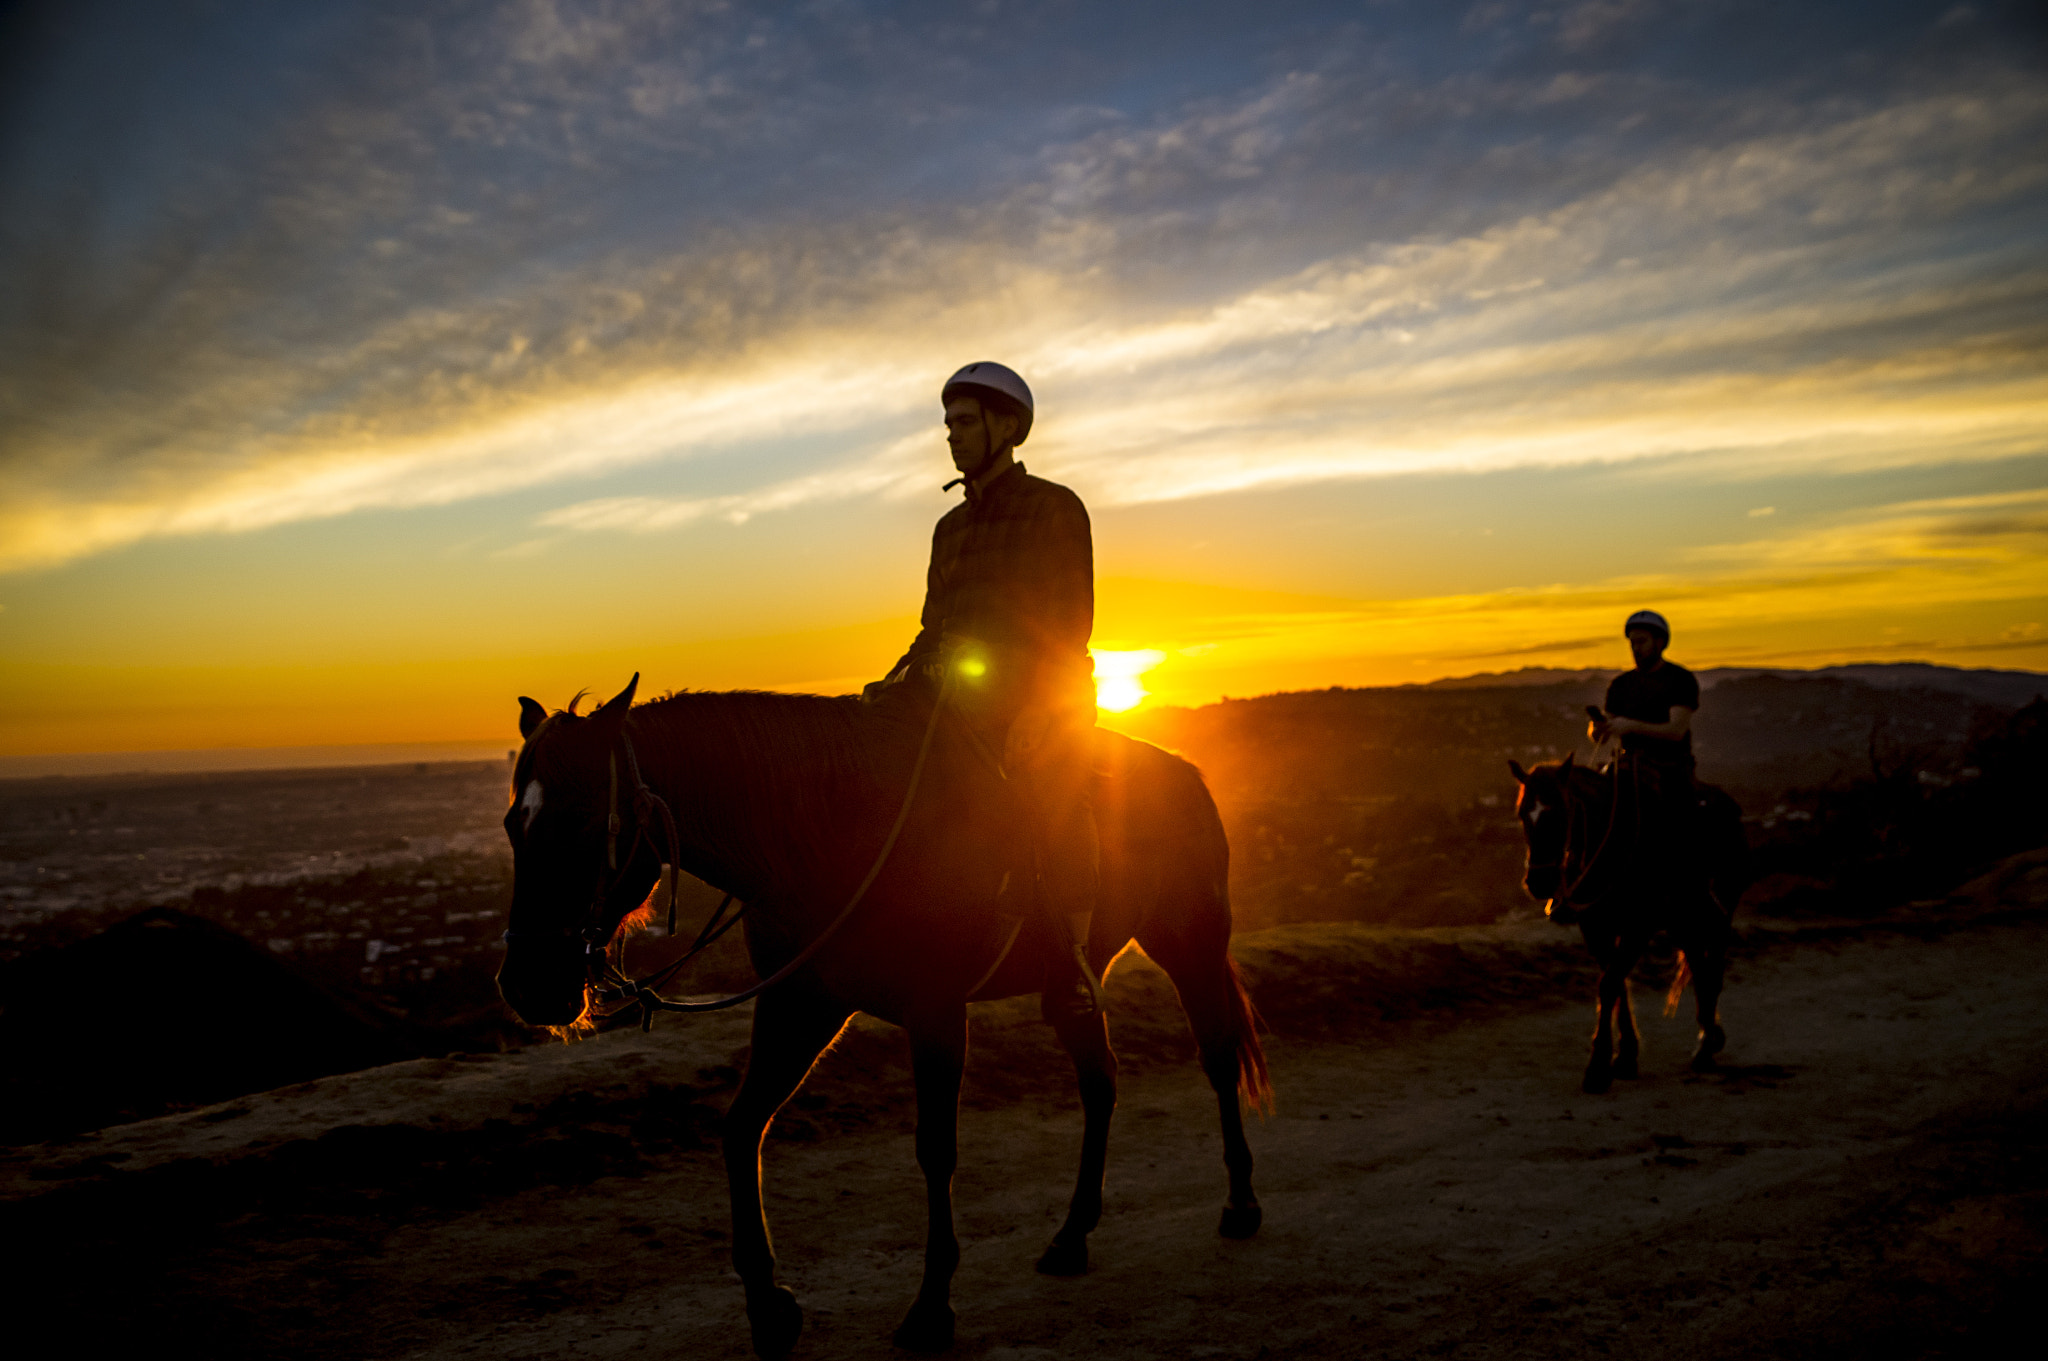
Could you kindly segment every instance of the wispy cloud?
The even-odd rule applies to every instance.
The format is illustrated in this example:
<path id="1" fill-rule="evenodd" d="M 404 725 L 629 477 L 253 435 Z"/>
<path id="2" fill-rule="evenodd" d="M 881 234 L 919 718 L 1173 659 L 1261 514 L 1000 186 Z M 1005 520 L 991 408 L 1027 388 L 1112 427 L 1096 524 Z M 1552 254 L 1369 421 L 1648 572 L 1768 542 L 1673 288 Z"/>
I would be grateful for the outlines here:
<path id="1" fill-rule="evenodd" d="M 1994 66 L 1828 102 L 1618 65 L 1605 45 L 1668 21 L 1642 7 L 1601 3 L 1482 23 L 1556 65 L 1460 69 L 1430 83 L 1392 75 L 1372 41 L 1326 24 L 1274 74 L 1157 108 L 1105 109 L 1076 98 L 1031 110 L 1017 138 L 983 137 L 978 156 L 859 160 L 860 128 L 962 125 L 974 106 L 958 71 L 925 87 L 846 74 L 826 54 L 858 49 L 887 71 L 939 40 L 878 21 L 769 22 L 718 6 L 587 11 L 537 2 L 477 30 L 439 15 L 386 29 L 315 83 L 320 98 L 243 148 L 267 172 L 251 198 L 184 199 L 146 251 L 60 251 L 62 222 L 19 238 L 0 409 L 0 569 L 48 565 L 155 536 L 234 532 L 377 508 L 430 506 L 559 484 L 566 503 L 537 520 L 547 531 L 659 531 L 902 488 L 935 381 L 964 357 L 1000 353 L 1034 377 L 1047 411 L 1031 455 L 1102 503 L 1152 502 L 1386 473 L 1638 460 L 1675 454 L 1779 468 L 2001 457 L 2038 450 L 2048 401 L 2048 273 L 2038 262 L 2048 191 L 2048 94 L 2028 75 Z M 577 483 L 743 448 L 758 450 L 754 484 L 706 494 L 576 493 Z M 1544 142 L 1545 129 L 1621 122 L 1632 103 L 1727 115 L 1716 137 L 1663 132 L 1642 155 L 1620 133 Z M 1440 209 L 1400 192 L 1418 166 L 1448 159 L 1461 179 Z M 457 54 L 419 97 L 369 58 L 409 69 L 427 49 Z M 79 199 L 72 237 L 104 238 L 105 211 Z M 1470 139 L 1457 157 L 1431 156 L 1430 137 Z M 819 468 L 815 443 L 829 436 L 843 451 Z"/>
<path id="2" fill-rule="evenodd" d="M 575 503 L 539 516 L 536 523 L 547 528 L 583 531 L 611 530 L 644 533 L 668 530 L 710 517 L 741 525 L 754 516 L 812 503 L 888 493 L 903 495 L 931 489 L 929 437 L 899 441 L 864 464 L 792 479 L 753 492 L 698 498 L 634 496 L 601 498 Z"/>
<path id="3" fill-rule="evenodd" d="M 1907 657 L 1965 662 L 1983 652 L 2048 663 L 2048 632 L 2036 623 L 1998 625 L 1991 621 L 2048 604 L 2048 492 L 2030 491 L 1894 503 L 1787 526 L 1779 535 L 1696 552 L 1685 570 L 1505 590 L 1381 600 L 1295 597 L 1169 583 L 1117 581 L 1104 582 L 1097 639 L 1169 649 L 1169 659 L 1147 678 L 1149 687 L 1170 702 L 1206 702 L 1220 693 L 1245 693 L 1237 677 L 1259 677 L 1258 685 L 1379 684 L 1446 674 L 1494 661 L 1583 667 L 1600 645 L 1611 648 L 1610 665 L 1626 664 L 1619 623 L 1636 608 L 1657 607 L 1675 622 L 1677 650 L 1690 665 L 1760 665 Z"/>
<path id="4" fill-rule="evenodd" d="M 2048 573 L 2048 489 L 1908 501 L 1844 514 L 1791 535 L 1731 543 L 1693 550 L 1690 556 L 1703 563 L 1742 564 L 1770 569 L 1861 569 L 1917 564 L 1993 567 L 2030 566 Z M 2034 584 L 2048 593 L 2048 574 Z"/>

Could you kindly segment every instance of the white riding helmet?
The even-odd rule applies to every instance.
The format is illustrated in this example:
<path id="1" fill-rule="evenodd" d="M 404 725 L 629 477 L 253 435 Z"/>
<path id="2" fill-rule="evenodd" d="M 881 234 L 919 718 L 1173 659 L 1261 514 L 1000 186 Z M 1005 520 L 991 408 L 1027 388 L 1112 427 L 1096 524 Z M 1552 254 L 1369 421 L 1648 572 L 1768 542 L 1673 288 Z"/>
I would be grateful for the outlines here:
<path id="1" fill-rule="evenodd" d="M 985 397 L 991 395 L 1017 408 L 1021 413 L 1022 422 L 1014 441 L 1015 446 L 1024 443 L 1030 431 L 1035 413 L 1034 401 L 1030 389 L 1021 376 L 1006 366 L 989 360 L 968 364 L 956 372 L 944 385 L 941 395 L 942 404 L 959 396 Z"/>

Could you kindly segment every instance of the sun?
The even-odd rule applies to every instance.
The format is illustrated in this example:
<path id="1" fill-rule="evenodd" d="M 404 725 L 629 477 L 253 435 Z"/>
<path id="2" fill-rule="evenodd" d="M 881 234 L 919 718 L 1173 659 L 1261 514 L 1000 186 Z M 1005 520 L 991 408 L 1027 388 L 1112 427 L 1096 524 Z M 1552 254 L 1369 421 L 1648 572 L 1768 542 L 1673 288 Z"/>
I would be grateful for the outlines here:
<path id="1" fill-rule="evenodd" d="M 1149 695 L 1140 678 L 1164 660 L 1165 654 L 1159 650 L 1149 649 L 1115 651 L 1090 649 L 1095 661 L 1097 705 L 1102 711 L 1122 713 L 1137 708 Z"/>

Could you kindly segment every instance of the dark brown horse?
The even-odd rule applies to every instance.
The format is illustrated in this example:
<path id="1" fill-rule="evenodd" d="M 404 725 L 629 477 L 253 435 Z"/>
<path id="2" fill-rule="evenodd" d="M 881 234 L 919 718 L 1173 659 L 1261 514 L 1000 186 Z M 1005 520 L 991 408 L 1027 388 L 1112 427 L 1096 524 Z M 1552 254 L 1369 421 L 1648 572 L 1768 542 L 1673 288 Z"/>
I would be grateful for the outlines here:
<path id="1" fill-rule="evenodd" d="M 1709 1071 L 1727 1039 L 1717 1017 L 1732 913 L 1746 883 L 1746 850 L 1737 805 L 1717 787 L 1686 785 L 1696 807 L 1675 818 L 1652 772 L 1626 757 L 1605 773 L 1580 766 L 1571 757 L 1525 770 L 1512 759 L 1508 765 L 1520 786 L 1516 809 L 1529 848 L 1523 886 L 1560 924 L 1577 924 L 1601 969 L 1598 1020 L 1582 1089 L 1604 1094 L 1614 1079 L 1638 1076 L 1639 1041 L 1626 980 L 1656 934 L 1667 931 L 1678 946 L 1678 967 L 1667 1002 L 1674 1011 L 1689 976 L 1697 1008 L 1698 1038 L 1691 1062 L 1694 1071 Z"/>
<path id="2" fill-rule="evenodd" d="M 674 812 L 679 867 L 744 901 L 749 955 L 764 978 L 791 961 L 838 916 L 876 860 L 909 786 L 920 738 L 855 700 L 756 693 L 681 693 L 632 709 L 636 681 L 587 718 L 521 700 L 523 736 L 505 825 L 515 853 L 515 882 L 501 992 L 529 1024 L 571 1026 L 592 1004 L 592 961 L 657 882 L 666 835 L 648 800 L 632 798 L 632 767 Z M 769 1123 L 857 1010 L 904 1027 L 911 1043 L 917 1105 L 916 1155 L 928 1187 L 929 1231 L 922 1287 L 894 1339 L 914 1351 L 942 1350 L 954 1337 L 949 1287 L 959 1256 L 950 1198 L 968 1002 L 1039 992 L 1054 943 L 1038 923 L 1031 849 L 1014 793 L 961 731 L 941 722 L 900 837 L 865 897 L 809 963 L 757 999 L 750 1060 L 722 1130 L 734 1226 L 733 1263 L 742 1280 L 756 1352 L 774 1358 L 790 1352 L 801 1327 L 801 1308 L 777 1279 L 760 1193 L 760 1150 Z M 1214 803 L 1193 766 L 1147 743 L 1100 733 L 1102 892 L 1089 943 L 1090 960 L 1104 972 L 1134 938 L 1175 982 L 1219 1106 L 1229 1190 L 1220 1232 L 1247 1238 L 1260 1224 L 1238 1094 L 1261 1103 L 1269 1092 L 1253 1011 L 1229 956 L 1228 849 Z M 1079 1177 L 1065 1221 L 1038 1264 L 1049 1275 L 1085 1271 L 1088 1235 L 1097 1224 L 1116 1070 L 1103 1019 L 1047 1012 L 1076 1069 L 1085 1116 Z M 613 797 L 613 769 L 628 793 Z"/>

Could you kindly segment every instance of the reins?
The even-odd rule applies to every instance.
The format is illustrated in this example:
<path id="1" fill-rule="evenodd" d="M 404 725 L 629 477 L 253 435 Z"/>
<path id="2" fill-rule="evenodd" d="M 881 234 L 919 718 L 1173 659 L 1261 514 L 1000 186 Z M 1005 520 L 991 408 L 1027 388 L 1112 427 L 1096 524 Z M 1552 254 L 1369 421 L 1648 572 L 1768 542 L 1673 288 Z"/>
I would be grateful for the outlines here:
<path id="1" fill-rule="evenodd" d="M 641 1008 L 641 1028 L 649 1031 L 655 1011 L 698 1013 L 724 1010 L 750 1000 L 788 979 L 808 964 L 851 917 L 886 864 L 913 807 L 932 743 L 953 687 L 953 668 L 949 664 L 924 732 L 896 818 L 868 870 L 844 906 L 816 937 L 774 974 L 732 995 L 706 1002 L 671 1001 L 657 994 L 658 988 L 741 919 L 746 905 L 726 919 L 725 912 L 735 896 L 728 893 L 685 955 L 643 979 L 631 980 L 607 962 L 599 982 L 611 985 L 598 995 L 601 1002 L 622 1001 Z M 676 867 L 680 844 L 670 807 L 644 783 L 632 745 L 621 730 L 636 795 L 661 808 L 667 837 L 670 890 L 670 933 L 674 928 Z M 608 859 L 616 870 L 617 802 L 617 757 L 613 757 L 612 806 L 608 822 Z"/>
<path id="2" fill-rule="evenodd" d="M 1614 786 L 1608 822 L 1599 844 L 1578 874 L 1570 883 L 1560 888 L 1553 901 L 1570 904 L 1600 865 L 1612 841 L 1618 818 L 1621 801 L 1621 768 L 1624 757 L 1617 755 L 1612 766 Z M 1568 820 L 1564 856 L 1557 865 L 1561 871 L 1572 862 L 1575 837 L 1579 827 L 1577 807 L 1569 797 L 1569 789 L 1564 789 Z M 1635 765 L 1630 762 L 1632 774 Z"/>

